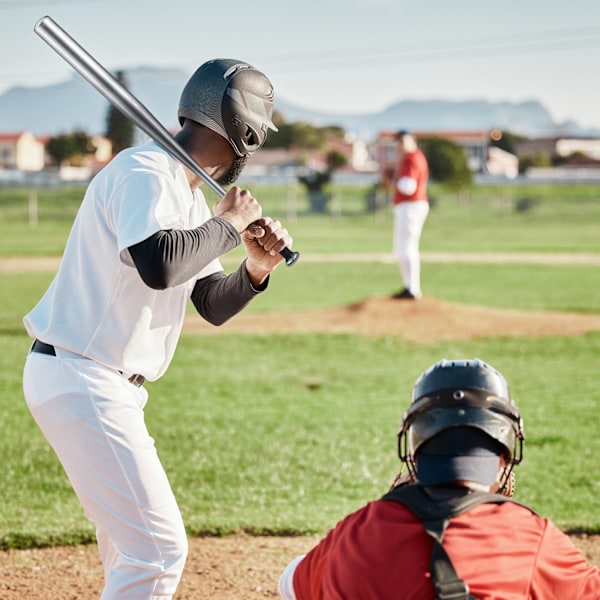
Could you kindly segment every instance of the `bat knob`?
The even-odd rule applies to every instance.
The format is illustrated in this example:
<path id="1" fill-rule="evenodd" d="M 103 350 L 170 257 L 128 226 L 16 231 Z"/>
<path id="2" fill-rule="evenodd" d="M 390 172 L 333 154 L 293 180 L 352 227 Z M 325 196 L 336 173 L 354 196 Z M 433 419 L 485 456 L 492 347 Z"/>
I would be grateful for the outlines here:
<path id="1" fill-rule="evenodd" d="M 300 256 L 299 252 L 294 252 L 290 250 L 290 249 L 286 247 L 279 253 L 284 257 L 286 264 L 288 267 L 292 266 L 296 263 Z"/>

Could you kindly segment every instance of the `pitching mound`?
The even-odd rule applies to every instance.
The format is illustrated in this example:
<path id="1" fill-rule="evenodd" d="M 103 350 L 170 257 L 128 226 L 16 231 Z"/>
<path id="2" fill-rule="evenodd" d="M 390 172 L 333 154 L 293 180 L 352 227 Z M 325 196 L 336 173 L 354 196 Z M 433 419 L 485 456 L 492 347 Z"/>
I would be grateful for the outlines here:
<path id="1" fill-rule="evenodd" d="M 417 301 L 395 300 L 388 298 L 375 297 L 347 306 L 322 310 L 261 314 L 241 313 L 221 327 L 213 327 L 196 315 L 187 317 L 184 330 L 189 333 L 215 334 L 222 332 L 255 333 L 290 333 L 294 332 L 317 333 L 356 333 L 375 337 L 398 335 L 415 342 L 427 342 L 443 340 L 466 340 L 491 336 L 560 336 L 579 335 L 592 331 L 600 331 L 600 315 L 589 315 L 577 313 L 514 310 L 464 305 L 429 297 Z"/>

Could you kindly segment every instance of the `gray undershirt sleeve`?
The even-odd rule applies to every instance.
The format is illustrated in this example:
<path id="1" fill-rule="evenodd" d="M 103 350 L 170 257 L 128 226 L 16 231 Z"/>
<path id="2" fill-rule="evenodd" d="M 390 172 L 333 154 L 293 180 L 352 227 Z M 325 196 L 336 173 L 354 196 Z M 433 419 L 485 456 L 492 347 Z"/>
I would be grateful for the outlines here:
<path id="1" fill-rule="evenodd" d="M 161 230 L 139 243 L 128 248 L 135 265 L 144 283 L 154 289 L 164 289 L 179 285 L 192 278 L 212 261 L 239 245 L 241 241 L 240 235 L 228 221 L 215 217 L 210 219 L 197 228 L 185 230 Z"/>
<path id="2" fill-rule="evenodd" d="M 220 325 L 239 312 L 258 294 L 266 289 L 269 281 L 269 276 L 258 289 L 251 284 L 244 261 L 236 271 L 228 275 L 221 271 L 204 278 L 197 280 L 191 295 L 191 299 L 199 314 L 206 320 L 214 325 Z"/>
<path id="3" fill-rule="evenodd" d="M 240 235 L 230 223 L 215 216 L 196 229 L 187 230 L 161 230 L 139 243 L 128 248 L 136 268 L 145 284 L 154 289 L 160 290 L 182 284 L 192 278 L 213 260 L 238 246 L 241 241 Z M 268 277 L 259 288 L 255 288 L 250 281 L 244 261 L 236 271 L 230 274 L 220 271 L 196 281 L 191 294 L 191 299 L 198 313 L 206 320 L 214 325 L 220 325 L 243 309 L 251 299 L 268 287 Z"/>

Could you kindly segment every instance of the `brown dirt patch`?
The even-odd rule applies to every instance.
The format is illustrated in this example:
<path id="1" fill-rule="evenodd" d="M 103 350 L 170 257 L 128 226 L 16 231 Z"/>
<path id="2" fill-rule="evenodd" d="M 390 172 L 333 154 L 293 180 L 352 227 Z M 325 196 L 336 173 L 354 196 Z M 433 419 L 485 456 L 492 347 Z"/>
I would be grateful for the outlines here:
<path id="1" fill-rule="evenodd" d="M 224 538 L 194 538 L 190 540 L 190 550 L 183 577 L 175 597 L 179 600 L 196 600 L 206 598 L 225 600 L 242 599 L 247 600 L 278 597 L 276 587 L 279 575 L 287 563 L 295 556 L 305 552 L 317 541 L 317 537 L 250 537 L 243 534 Z M 96 545 L 89 545 L 2 552 L 0 556 L 0 599 L 5 600 L 90 600 L 99 598 L 103 585 L 103 573 Z"/>
<path id="2" fill-rule="evenodd" d="M 217 334 L 222 332 L 263 333 L 321 332 L 354 333 L 377 337 L 398 335 L 415 342 L 427 342 L 443 340 L 467 340 L 489 336 L 562 336 L 579 335 L 592 331 L 600 331 L 600 316 L 577 313 L 513 310 L 463 305 L 429 297 L 417 301 L 395 300 L 389 298 L 375 297 L 351 305 L 321 310 L 262 314 L 241 313 L 229 322 L 218 328 L 209 324 L 198 316 L 190 315 L 185 322 L 185 331 L 190 333 Z"/>
<path id="3" fill-rule="evenodd" d="M 222 600 L 255 600 L 267 598 L 278 598 L 276 588 L 279 575 L 289 560 L 311 548 L 318 541 L 317 537 L 280 538 L 274 537 L 252 537 L 238 535 L 225 538 L 195 538 L 190 540 L 190 551 L 182 581 L 175 596 L 176 600 L 195 600 L 207 598 Z M 103 576 L 96 545 L 58 548 L 0 552 L 0 597 L 4 600 L 96 600 L 100 595 L 103 583 Z M 573 542 L 584 554 L 589 562 L 600 566 L 600 536 L 579 536 L 571 536 Z"/>

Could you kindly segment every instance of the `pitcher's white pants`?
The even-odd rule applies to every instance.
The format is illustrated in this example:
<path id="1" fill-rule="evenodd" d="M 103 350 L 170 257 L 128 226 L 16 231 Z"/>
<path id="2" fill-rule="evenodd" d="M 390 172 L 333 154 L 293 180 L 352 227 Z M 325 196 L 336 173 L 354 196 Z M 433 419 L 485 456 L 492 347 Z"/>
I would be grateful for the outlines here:
<path id="1" fill-rule="evenodd" d="M 125 377 L 90 360 L 57 351 L 57 357 L 32 352 L 26 359 L 23 382 L 26 402 L 35 420 L 59 458 L 88 518 L 95 524 L 99 550 L 105 574 L 105 585 L 101 600 L 163 600 L 172 598 L 180 579 L 187 555 L 187 539 L 181 515 L 165 473 L 145 424 L 143 409 L 147 399 L 147 391 L 131 384 Z"/>
<path id="2" fill-rule="evenodd" d="M 418 299 L 422 296 L 420 269 L 420 252 L 419 247 L 422 230 L 429 212 L 429 202 L 425 200 L 417 200 L 419 201 L 402 202 L 394 206 L 393 252 L 398 260 L 400 270 L 405 287 Z"/>

